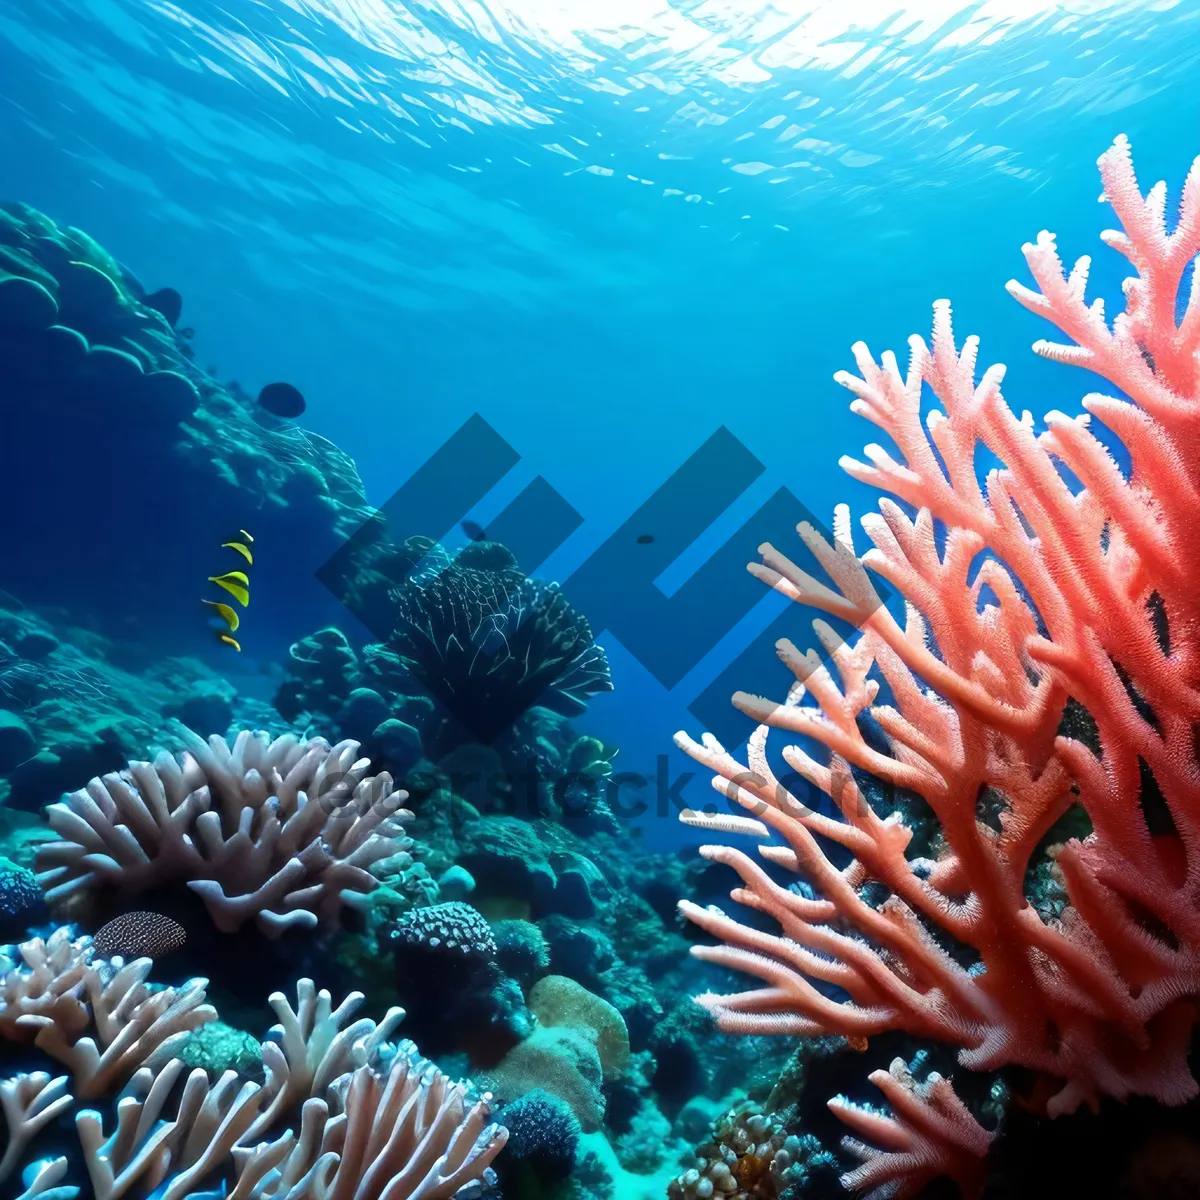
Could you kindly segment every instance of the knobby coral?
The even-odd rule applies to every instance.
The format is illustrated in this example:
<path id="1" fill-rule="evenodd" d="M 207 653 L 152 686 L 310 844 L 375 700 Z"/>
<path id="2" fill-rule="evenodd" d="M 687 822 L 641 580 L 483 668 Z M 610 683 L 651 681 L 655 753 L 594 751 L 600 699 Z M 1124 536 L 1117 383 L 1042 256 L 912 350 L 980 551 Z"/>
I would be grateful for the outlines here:
<path id="1" fill-rule="evenodd" d="M 1200 251 L 1200 159 L 1187 177 L 1178 222 L 1167 232 L 1164 183 L 1141 195 L 1123 136 L 1099 160 L 1105 195 L 1124 227 L 1102 238 L 1133 264 L 1124 311 L 1108 324 L 1102 300 L 1086 301 L 1087 257 L 1066 273 L 1048 232 L 1023 251 L 1039 292 L 1010 282 L 1010 294 L 1063 331 L 1070 344 L 1036 343 L 1034 350 L 1051 361 L 1082 366 L 1108 380 L 1121 396 L 1087 395 L 1080 418 L 1049 412 L 1042 432 L 1004 403 L 1000 365 L 975 378 L 977 338 L 956 349 L 947 302 L 935 304 L 932 347 L 914 336 L 907 376 L 889 353 L 877 364 L 862 343 L 853 348 L 860 374 L 837 376 L 857 396 L 851 408 L 889 434 L 901 457 L 868 445 L 865 463 L 843 459 L 849 474 L 894 496 L 861 522 L 875 548 L 857 557 L 847 508 L 837 509 L 832 544 L 808 524 L 798 532 L 833 584 L 816 579 L 768 544 L 751 572 L 787 597 L 858 628 L 847 643 L 823 620 L 813 625 L 830 663 L 783 640 L 777 653 L 797 678 L 784 704 L 740 693 L 733 703 L 760 722 L 743 766 L 710 737 L 678 744 L 716 772 L 715 788 L 755 817 L 685 813 L 685 821 L 713 830 L 785 839 L 760 850 L 765 860 L 801 874 L 814 891 L 784 890 L 745 854 L 723 846 L 704 847 L 705 857 L 731 865 L 743 880 L 732 898 L 778 919 L 783 936 L 772 936 L 685 902 L 685 914 L 724 943 L 695 953 L 758 977 L 767 986 L 737 995 L 700 997 L 727 1031 L 847 1036 L 853 1043 L 892 1029 L 957 1044 L 962 1065 L 982 1070 L 1020 1064 L 1052 1082 L 1051 1116 L 1136 1092 L 1175 1105 L 1198 1093 L 1185 1059 L 1200 994 L 1200 772 L 1194 732 L 1200 722 L 1200 627 L 1194 618 L 1200 562 L 1191 541 L 1200 492 L 1200 291 L 1194 276 L 1183 308 L 1184 273 Z M 1042 844 L 1073 805 L 1085 811 L 1092 830 L 1058 849 L 1053 867 L 1069 901 L 1059 917 L 1038 912 L 1025 893 Z M 899 813 L 881 817 L 868 802 L 865 776 L 921 798 L 941 826 L 935 857 L 906 856 L 914 832 Z M 841 818 L 808 809 L 775 778 L 765 745 L 771 727 L 824 747 L 823 762 L 797 744 L 782 751 L 786 764 L 836 806 Z M 902 624 L 881 601 L 868 572 L 880 575 L 907 600 Z M 1101 420 L 1124 447 L 1114 453 L 1089 424 Z M 850 863 L 839 870 L 820 843 L 849 851 Z M 1001 462 L 980 481 L 978 456 Z M 922 422 L 922 391 L 940 403 Z"/>
<path id="2" fill-rule="evenodd" d="M 668 1200 L 773 1200 L 802 1179 L 802 1168 L 798 1164 L 806 1147 L 798 1135 L 789 1135 L 783 1123 L 754 1102 L 743 1101 L 713 1123 L 710 1138 L 695 1150 L 696 1162 L 668 1185 Z"/>
<path id="3" fill-rule="evenodd" d="M 407 794 L 393 789 L 390 775 L 368 776 L 369 762 L 357 758 L 358 743 L 347 740 L 332 747 L 322 739 L 303 740 L 242 731 L 231 745 L 217 735 L 205 740 L 183 729 L 187 750 L 177 759 L 163 751 L 152 763 L 132 763 L 126 771 L 95 780 L 46 810 L 49 822 L 61 839 L 38 849 L 39 879 L 51 904 L 80 892 L 109 887 L 131 896 L 182 878 L 200 896 L 220 931 L 233 932 L 251 919 L 269 937 L 290 929 L 335 926 L 343 903 L 357 903 L 377 885 L 371 870 L 411 847 L 402 826 L 412 815 L 400 806 Z"/>

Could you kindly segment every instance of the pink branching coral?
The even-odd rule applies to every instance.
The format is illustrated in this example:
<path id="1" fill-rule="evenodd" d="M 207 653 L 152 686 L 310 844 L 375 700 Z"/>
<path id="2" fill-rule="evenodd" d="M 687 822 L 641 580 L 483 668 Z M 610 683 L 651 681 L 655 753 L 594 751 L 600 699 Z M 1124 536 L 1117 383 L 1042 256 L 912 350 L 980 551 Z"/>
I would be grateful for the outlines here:
<path id="1" fill-rule="evenodd" d="M 718 911 L 684 903 L 685 914 L 724 943 L 695 953 L 763 980 L 758 991 L 699 998 L 729 1032 L 842 1035 L 857 1043 L 891 1029 L 952 1043 L 969 1069 L 1023 1065 L 1053 1082 L 1050 1115 L 1137 1092 L 1176 1105 L 1198 1093 L 1185 1059 L 1200 995 L 1200 775 L 1195 730 L 1200 727 L 1200 559 L 1193 534 L 1200 501 L 1200 291 L 1194 277 L 1183 309 L 1184 273 L 1200 251 L 1200 159 L 1189 173 L 1175 229 L 1167 232 L 1165 184 L 1141 196 L 1123 136 L 1099 161 L 1105 196 L 1124 228 L 1103 238 L 1133 264 L 1124 311 L 1108 324 L 1102 301 L 1086 302 L 1087 257 L 1066 273 L 1048 232 L 1023 250 L 1038 291 L 1010 282 L 1010 294 L 1063 331 L 1068 344 L 1037 342 L 1035 352 L 1105 377 L 1120 395 L 1087 395 L 1080 418 L 1049 412 L 1042 432 L 1004 403 L 1000 365 L 975 378 L 977 339 L 955 347 L 948 303 L 935 304 L 932 346 L 914 336 L 907 375 L 889 352 L 877 363 L 861 343 L 853 348 L 860 374 L 837 376 L 856 396 L 852 409 L 889 434 L 900 458 L 874 444 L 844 469 L 892 496 L 861 523 L 875 548 L 856 556 L 847 508 L 837 509 L 832 544 L 807 524 L 798 532 L 833 584 L 812 577 L 769 544 L 750 571 L 784 595 L 858 628 L 850 643 L 819 619 L 813 626 L 829 660 L 781 641 L 778 654 L 797 679 L 783 705 L 739 692 L 733 703 L 760 722 L 743 766 L 710 737 L 678 744 L 716 772 L 715 788 L 755 816 L 684 814 L 684 820 L 708 829 L 784 839 L 760 850 L 767 861 L 801 874 L 814 893 L 783 889 L 741 851 L 707 845 L 704 856 L 731 865 L 744 881 L 732 898 L 779 920 L 780 936 L 755 931 Z M 1069 902 L 1059 917 L 1037 911 L 1025 893 L 1036 850 L 1073 804 L 1085 810 L 1092 832 L 1060 847 L 1054 868 Z M 866 775 L 922 798 L 941 827 L 934 858 L 907 857 L 912 831 L 899 814 L 877 815 L 860 783 Z M 825 748 L 819 759 L 797 744 L 781 752 L 787 764 L 835 804 L 841 818 L 808 810 L 776 780 L 765 749 L 771 727 Z M 903 623 L 880 601 L 869 572 L 882 576 L 906 601 Z M 1094 733 L 1070 737 L 1071 698 L 1091 716 Z M 1089 425 L 1095 418 L 1124 444 L 1120 461 Z M 1001 462 L 981 482 L 975 464 L 980 453 Z M 847 850 L 849 866 L 836 867 L 821 842 Z M 922 420 L 922 390 L 940 404 Z"/>
<path id="2" fill-rule="evenodd" d="M 45 811 L 61 841 L 45 844 L 38 852 L 39 879 L 51 904 L 100 887 L 134 895 L 179 879 L 200 895 L 219 930 L 232 933 L 251 919 L 272 938 L 286 930 L 335 926 L 344 903 L 357 903 L 377 885 L 371 869 L 411 847 L 402 830 L 411 813 L 401 807 L 408 794 L 394 789 L 390 775 L 368 776 L 369 762 L 358 758 L 358 743 L 346 740 L 331 748 L 327 742 L 241 732 L 231 746 L 218 736 L 204 740 L 184 730 L 188 750 L 178 760 L 162 752 L 153 763 L 133 763 L 125 772 L 95 780 Z"/>
<path id="3" fill-rule="evenodd" d="M 854 1191 L 868 1190 L 864 1200 L 909 1200 L 935 1179 L 945 1177 L 956 1181 L 964 1198 L 979 1194 L 986 1180 L 985 1157 L 993 1135 L 982 1127 L 955 1093 L 950 1082 L 934 1072 L 922 1083 L 916 1083 L 903 1059 L 896 1058 L 888 1071 L 877 1070 L 868 1077 L 883 1093 L 894 1113 L 891 1117 L 838 1096 L 829 1102 L 830 1109 L 871 1145 L 848 1136 L 843 1146 L 861 1160 L 861 1165 L 842 1177 L 842 1185 Z"/>

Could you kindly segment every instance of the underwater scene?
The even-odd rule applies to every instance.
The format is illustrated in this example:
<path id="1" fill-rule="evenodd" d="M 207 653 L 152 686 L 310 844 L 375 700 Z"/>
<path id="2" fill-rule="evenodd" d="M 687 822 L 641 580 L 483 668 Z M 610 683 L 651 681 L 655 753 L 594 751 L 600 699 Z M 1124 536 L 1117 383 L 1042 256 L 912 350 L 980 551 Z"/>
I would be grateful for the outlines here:
<path id="1" fill-rule="evenodd" d="M 1200 1200 L 1200 0 L 3 0 L 0 30 L 0 1200 Z"/>

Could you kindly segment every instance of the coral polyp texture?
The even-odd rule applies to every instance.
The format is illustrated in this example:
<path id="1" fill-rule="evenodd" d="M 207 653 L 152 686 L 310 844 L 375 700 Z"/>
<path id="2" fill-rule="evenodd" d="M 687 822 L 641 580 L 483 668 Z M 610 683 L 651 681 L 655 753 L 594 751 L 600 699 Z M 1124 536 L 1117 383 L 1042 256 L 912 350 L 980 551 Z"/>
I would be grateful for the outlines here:
<path id="1" fill-rule="evenodd" d="M 38 853 L 39 878 L 52 905 L 80 892 L 111 888 L 129 897 L 182 879 L 200 896 L 220 931 L 233 932 L 250 920 L 272 938 L 286 930 L 336 926 L 343 903 L 357 903 L 377 885 L 371 869 L 412 846 L 402 827 L 411 816 L 401 805 L 407 794 L 394 790 L 390 775 L 369 776 L 369 762 L 357 758 L 358 744 L 349 740 L 332 747 L 322 739 L 302 740 L 290 735 L 275 738 L 243 731 L 230 744 L 216 735 L 205 741 L 185 730 L 186 750 L 178 759 L 163 751 L 152 763 L 132 763 L 126 771 L 98 779 L 45 810 L 51 826 L 62 840 L 44 845 Z"/>
<path id="2" fill-rule="evenodd" d="M 178 923 L 158 913 L 141 911 L 123 914 L 109 921 L 96 932 L 93 939 L 95 952 L 102 957 L 120 956 L 124 958 L 158 958 L 182 948 L 186 943 L 186 932 Z"/>
<path id="3" fill-rule="evenodd" d="M 788 1191 L 791 1184 L 801 1182 L 801 1173 L 796 1164 L 803 1149 L 801 1137 L 788 1134 L 782 1123 L 753 1102 L 744 1101 L 714 1123 L 709 1140 L 696 1149 L 696 1163 L 670 1183 L 667 1192 L 668 1200 L 773 1200 Z"/>
<path id="4" fill-rule="evenodd" d="M 858 557 L 847 508 L 838 507 L 831 542 L 807 524 L 798 533 L 831 582 L 815 578 L 768 544 L 751 572 L 780 593 L 859 630 L 845 642 L 827 621 L 813 622 L 823 653 L 780 641 L 778 655 L 796 678 L 783 703 L 739 693 L 733 703 L 760 723 L 742 765 L 711 738 L 679 745 L 716 772 L 715 788 L 754 816 L 685 814 L 685 821 L 718 832 L 782 838 L 759 851 L 769 863 L 799 873 L 812 891 L 786 890 L 740 850 L 708 845 L 703 855 L 734 867 L 743 882 L 732 897 L 779 920 L 781 936 L 746 927 L 720 911 L 684 904 L 686 915 L 724 943 L 695 953 L 757 977 L 764 986 L 738 995 L 700 997 L 728 1032 L 845 1036 L 854 1044 L 893 1029 L 954 1044 L 965 1068 L 1026 1067 L 1044 1078 L 1050 1116 L 1136 1093 L 1177 1105 L 1198 1094 L 1186 1060 L 1200 993 L 1200 772 L 1194 735 L 1200 716 L 1200 559 L 1193 540 L 1200 495 L 1200 288 L 1183 280 L 1200 247 L 1200 159 L 1187 177 L 1179 217 L 1168 232 L 1165 184 L 1141 195 L 1124 137 L 1099 159 L 1104 194 L 1123 226 L 1102 239 L 1132 263 L 1123 311 L 1108 323 L 1102 300 L 1087 301 L 1088 258 L 1065 271 L 1050 233 L 1023 249 L 1036 289 L 1010 282 L 1011 295 L 1062 330 L 1066 343 L 1037 342 L 1037 354 L 1102 376 L 1120 395 L 1088 394 L 1081 417 L 1050 411 L 1040 429 L 1001 396 L 1002 366 L 976 374 L 977 339 L 955 346 L 948 303 L 935 304 L 932 344 L 913 337 L 908 371 L 855 345 L 859 374 L 837 376 L 856 396 L 852 409 L 884 430 L 900 455 L 868 445 L 865 462 L 842 460 L 848 474 L 891 495 L 861 523 L 874 547 Z M 813 812 L 779 782 L 767 753 L 771 728 L 805 740 L 781 751 L 788 766 L 831 803 Z M 893 788 L 920 797 L 941 828 L 925 856 L 906 817 L 872 807 Z M 1027 883 L 1045 866 L 1065 891 L 1066 905 L 1047 911 L 1030 903 Z M 1044 853 L 1070 809 L 1088 832 Z M 880 576 L 906 600 L 902 620 L 880 599 L 871 574 Z M 922 390 L 937 402 L 923 421 Z M 1000 460 L 981 480 L 976 463 Z"/>

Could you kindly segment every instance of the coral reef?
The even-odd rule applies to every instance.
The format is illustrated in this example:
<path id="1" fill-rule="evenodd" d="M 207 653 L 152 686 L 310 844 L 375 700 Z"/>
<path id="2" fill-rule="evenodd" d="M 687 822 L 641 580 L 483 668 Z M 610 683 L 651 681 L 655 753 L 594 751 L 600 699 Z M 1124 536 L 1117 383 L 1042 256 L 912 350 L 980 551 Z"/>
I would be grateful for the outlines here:
<path id="1" fill-rule="evenodd" d="M 0 855 L 0 939 L 21 937 L 27 928 L 46 916 L 46 908 L 42 892 L 32 871 Z"/>
<path id="2" fill-rule="evenodd" d="M 24 204 L 0 205 L 0 385 L 5 423 L 0 493 L 8 509 L 25 514 L 6 538 L 4 587 L 18 588 L 25 603 L 76 608 L 84 596 L 89 620 L 108 637 L 135 632 L 141 647 L 177 654 L 208 647 L 207 629 L 195 614 L 205 554 L 239 528 L 250 528 L 264 549 L 255 580 L 262 592 L 283 598 L 270 625 L 254 629 L 255 652 L 280 652 L 300 633 L 338 615 L 339 605 L 315 579 L 315 571 L 371 516 L 352 462 L 326 440 L 268 415 L 235 385 L 224 386 L 195 364 L 191 347 L 134 276 L 79 229 L 63 228 Z M 130 530 L 136 530 L 141 561 L 154 564 L 131 589 L 127 571 L 113 566 L 128 560 Z M 45 472 L 42 456 L 30 447 L 55 446 L 55 471 Z M 97 463 L 104 463 L 104 486 L 95 486 Z"/>
<path id="3" fill-rule="evenodd" d="M 359 651 L 338 627 L 324 627 L 290 646 L 286 677 L 275 694 L 275 705 L 284 719 L 297 725 L 313 725 L 361 743 L 370 757 L 403 781 L 413 794 L 452 792 L 470 800 L 480 811 L 571 819 L 583 827 L 616 828 L 603 791 L 615 751 L 594 738 L 577 734 L 567 717 L 579 715 L 592 695 L 612 688 L 603 651 L 592 643 L 585 621 L 562 601 L 554 586 L 529 579 L 514 568 L 462 566 L 483 543 L 477 543 L 451 562 L 437 546 L 443 568 L 428 577 L 422 571 L 397 591 L 398 596 L 411 591 L 406 607 L 393 603 L 392 621 L 401 612 L 420 628 L 402 622 L 390 642 L 369 643 Z M 469 620 L 485 627 L 496 648 L 486 652 L 452 623 Z M 453 650 L 444 680 L 432 640 Z M 502 547 L 485 544 L 491 555 L 507 554 Z M 580 661 L 564 661 L 568 650 Z"/>
<path id="4" fill-rule="evenodd" d="M 542 1089 L 534 1089 L 501 1110 L 500 1117 L 509 1132 L 507 1159 L 510 1164 L 509 1173 L 515 1175 L 518 1189 L 523 1186 L 522 1177 L 527 1170 L 541 1184 L 551 1184 L 567 1179 L 574 1168 L 581 1130 L 578 1120 L 563 1101 Z"/>
<path id="5" fill-rule="evenodd" d="M 914 337 L 909 373 L 855 346 L 860 375 L 838 377 L 857 396 L 852 408 L 888 433 L 904 460 L 870 445 L 866 464 L 844 459 L 848 473 L 893 495 L 862 523 L 875 548 L 857 557 L 847 509 L 836 512 L 833 543 L 805 524 L 799 534 L 833 584 L 816 579 L 769 545 L 754 573 L 782 594 L 857 628 L 848 643 L 824 620 L 813 625 L 831 665 L 782 641 L 778 654 L 797 680 L 783 704 L 739 693 L 734 704 L 760 722 L 743 766 L 710 737 L 679 744 L 716 773 L 715 788 L 754 816 L 684 813 L 684 821 L 717 832 L 782 837 L 760 850 L 767 863 L 799 873 L 812 890 L 783 888 L 741 851 L 707 845 L 704 856 L 734 868 L 742 880 L 732 897 L 780 921 L 781 937 L 685 902 L 685 915 L 724 944 L 694 948 L 699 957 L 756 975 L 767 986 L 740 995 L 700 997 L 727 1031 L 843 1035 L 856 1045 L 892 1029 L 953 1044 L 965 1068 L 1022 1067 L 1039 1075 L 1049 1116 L 1141 1092 L 1171 1106 L 1198 1094 L 1187 1060 L 1198 995 L 1194 849 L 1200 779 L 1193 747 L 1200 689 L 1190 530 L 1197 480 L 1193 448 L 1200 401 L 1200 287 L 1181 305 L 1184 273 L 1200 251 L 1200 160 L 1192 166 L 1175 229 L 1167 232 L 1165 184 L 1141 195 L 1123 137 L 1099 160 L 1105 195 L 1124 227 L 1103 237 L 1133 264 L 1124 311 L 1108 324 L 1102 302 L 1084 300 L 1090 260 L 1064 271 L 1050 233 L 1023 249 L 1039 291 L 1009 284 L 1017 300 L 1058 326 L 1070 344 L 1036 343 L 1038 354 L 1097 373 L 1126 398 L 1089 394 L 1083 418 L 1048 413 L 1042 433 L 1003 402 L 1000 366 L 975 379 L 977 339 L 955 347 L 947 303 L 936 304 L 932 346 Z M 893 1153 L 870 1157 L 852 1181 L 907 1195 L 937 1165 L 985 1152 L 988 1137 L 940 1079 L 920 1088 L 887 1073 L 876 1077 L 900 1111 L 892 1125 L 840 1106 L 856 1130 L 880 1138 Z M 930 852 L 907 857 L 914 830 L 900 813 L 881 817 L 860 780 L 869 775 L 920 799 L 938 821 Z M 787 765 L 835 806 L 841 818 L 811 809 L 779 783 L 766 749 L 772 727 L 806 739 L 829 752 L 821 762 L 798 744 L 782 751 Z M 1034 906 L 1026 899 L 1026 879 L 1049 845 L 1066 904 Z M 907 601 L 903 625 L 880 599 L 868 571 L 884 577 Z M 1086 815 L 1085 832 L 1060 843 L 1058 822 L 1073 809 Z M 1122 440 L 1125 466 L 1088 426 L 1094 417 Z M 980 482 L 975 461 L 982 450 L 1001 462 Z M 848 852 L 849 866 L 825 853 L 821 841 Z M 923 418 L 923 388 L 942 405 Z M 907 1152 L 908 1184 L 892 1171 Z"/>
<path id="6" fill-rule="evenodd" d="M 60 927 L 47 939 L 35 938 L 19 946 L 20 962 L 0 958 L 0 1036 L 17 1041 L 29 1040 L 73 1073 L 77 1097 L 90 1098 L 105 1094 L 158 1054 L 169 1055 L 170 1048 L 192 1030 L 217 1017 L 214 1009 L 204 1003 L 207 980 L 193 979 L 180 988 L 163 988 L 151 991 L 146 982 L 152 963 L 148 958 L 127 963 L 95 957 L 90 937 L 72 939 L 67 927 Z"/>
<path id="7" fill-rule="evenodd" d="M 594 1044 L 603 1074 L 610 1078 L 621 1073 L 628 1064 L 630 1051 L 628 1033 L 622 1016 L 614 1007 L 573 980 L 562 976 L 551 975 L 540 980 L 528 993 L 528 1006 L 543 1028 L 565 1027 L 585 1031 Z"/>
<path id="8" fill-rule="evenodd" d="M 684 1021 L 678 1007 L 709 975 L 684 954 L 673 901 L 697 876 L 682 859 L 652 853 L 618 824 L 604 801 L 615 749 L 574 725 L 592 696 L 612 687 L 603 651 L 555 585 L 525 577 L 504 547 L 478 540 L 455 560 L 426 538 L 396 548 L 377 538 L 350 462 L 327 442 L 273 417 L 269 405 L 197 368 L 173 290 L 148 291 L 90 239 L 19 206 L 0 207 L 0 402 L 12 431 L 3 485 L 31 522 L 14 533 L 0 609 L 0 831 L 3 935 L 15 943 L 0 964 L 0 1102 L 9 1123 L 6 1193 L 52 1200 L 224 1196 L 231 1200 L 496 1194 L 580 1199 L 660 1196 L 714 1116 L 771 1089 L 787 1049 L 721 1035 L 699 1011 Z M 217 657 L 195 609 L 213 549 L 242 527 L 254 537 L 256 621 L 246 623 L 245 655 Z M 66 423 L 55 491 L 20 451 Z M 484 1097 L 450 1080 L 471 1073 L 501 1094 L 513 1134 L 507 1146 Z M 361 648 L 334 626 L 340 597 L 379 639 Z M 346 576 L 314 571 L 364 521 Z M 154 569 L 129 588 L 130 530 Z M 108 466 L 105 489 L 91 488 L 97 457 Z M 278 1024 L 264 1035 L 264 995 Z M 412 794 L 409 814 L 391 778 Z"/>
<path id="9" fill-rule="evenodd" d="M 530 822 L 517 817 L 491 816 L 484 820 L 465 823 L 460 833 L 459 860 L 476 881 L 476 902 L 496 895 L 527 904 L 531 915 L 538 917 L 554 914 L 575 918 L 593 917 L 602 905 L 612 902 L 612 887 L 593 859 L 601 857 L 560 825 L 547 821 Z"/>
<path id="10" fill-rule="evenodd" d="M 508 975 L 527 987 L 545 974 L 549 967 L 551 958 L 549 946 L 543 933 L 535 924 L 524 920 L 500 920 L 491 926 L 496 944 L 497 962 Z"/>
<path id="11" fill-rule="evenodd" d="M 188 1068 L 176 1052 L 185 1047 L 194 1030 L 217 1016 L 204 1000 L 204 980 L 181 989 L 148 989 L 150 960 L 100 959 L 90 939 L 59 928 L 47 940 L 35 939 L 18 947 L 23 966 L 6 963 L 0 1007 L 0 1037 L 23 1038 L 36 1030 L 36 1046 L 67 1066 L 72 1079 L 33 1072 L 0 1082 L 0 1101 L 10 1133 L 0 1177 L 12 1172 L 37 1136 L 76 1100 L 108 1096 L 126 1081 L 116 1106 L 115 1128 L 107 1132 L 101 1111 L 83 1108 L 74 1116 L 79 1145 L 96 1200 L 127 1196 L 185 1200 L 206 1182 L 225 1180 L 229 1197 L 338 1196 L 345 1190 L 366 1200 L 417 1197 L 446 1200 L 485 1175 L 508 1134 L 490 1119 L 489 1100 L 452 1081 L 418 1055 L 411 1043 L 388 1041 L 404 1013 L 393 1008 L 381 1022 L 351 1019 L 363 996 L 354 993 L 335 1009 L 329 994 L 302 978 L 294 1007 L 280 992 L 269 998 L 279 1020 L 259 1049 L 266 1080 L 245 1079 L 236 1069 Z M 46 1192 L 66 1175 L 69 1163 L 65 1156 L 41 1168 L 31 1194 Z M 67 1185 L 58 1197 L 75 1196 L 79 1190 Z"/>
<path id="12" fill-rule="evenodd" d="M 147 660 L 144 651 L 84 629 L 56 612 L 39 613 L 0 595 L 0 794 L 7 809 L 33 812 L 86 784 L 90 778 L 121 769 L 127 760 L 143 753 L 147 744 L 182 749 L 178 721 L 205 737 L 246 726 L 282 733 L 288 728 L 269 704 L 244 695 L 197 659 L 171 656 Z"/>
<path id="13" fill-rule="evenodd" d="M 473 1064 L 492 1066 L 529 1032 L 529 1019 L 521 989 L 495 962 L 497 948 L 489 923 L 470 905 L 456 901 L 419 909 L 398 921 L 388 940 L 394 962 L 393 993 L 408 1010 L 410 1027 L 423 1046 L 435 1054 L 458 1050 L 466 1053 Z"/>
<path id="14" fill-rule="evenodd" d="M 39 877 L 50 903 L 103 886 L 131 896 L 179 879 L 200 896 L 218 929 L 229 933 L 251 919 L 267 935 L 336 924 L 342 905 L 368 893 L 377 883 L 369 870 L 382 860 L 410 848 L 401 826 L 412 815 L 400 807 L 406 795 L 393 790 L 390 775 L 368 776 L 368 761 L 357 758 L 358 744 L 346 741 L 332 748 L 325 741 L 240 733 L 231 745 L 215 735 L 206 741 L 184 730 L 188 751 L 177 760 L 164 752 L 152 763 L 134 763 L 121 775 L 109 775 L 46 809 L 50 825 L 64 840 L 45 844 L 38 852 Z"/>

